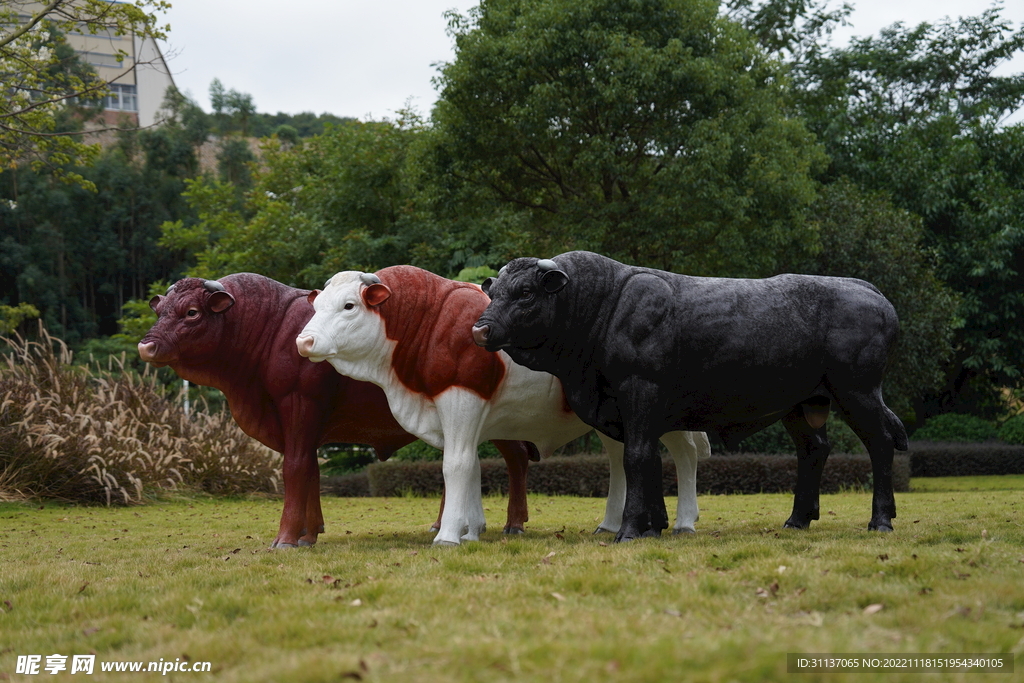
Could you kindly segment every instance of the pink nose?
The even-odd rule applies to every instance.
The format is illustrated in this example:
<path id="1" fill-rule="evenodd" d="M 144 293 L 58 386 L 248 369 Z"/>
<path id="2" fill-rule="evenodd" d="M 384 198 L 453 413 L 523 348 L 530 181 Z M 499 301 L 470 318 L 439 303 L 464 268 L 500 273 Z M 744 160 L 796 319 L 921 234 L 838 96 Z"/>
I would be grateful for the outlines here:
<path id="1" fill-rule="evenodd" d="M 140 342 L 138 345 L 138 351 L 141 359 L 145 362 L 152 362 L 155 357 L 156 344 L 152 342 L 148 343 L 144 343 Z"/>
<path id="2" fill-rule="evenodd" d="M 474 341 L 477 345 L 482 347 L 486 346 L 489 330 L 489 326 L 484 326 L 480 327 L 474 326 L 472 329 L 472 334 Z"/>
<path id="3" fill-rule="evenodd" d="M 312 354 L 315 340 L 313 336 L 305 335 L 301 335 L 296 338 L 296 344 L 299 355 L 304 357 L 308 357 Z"/>

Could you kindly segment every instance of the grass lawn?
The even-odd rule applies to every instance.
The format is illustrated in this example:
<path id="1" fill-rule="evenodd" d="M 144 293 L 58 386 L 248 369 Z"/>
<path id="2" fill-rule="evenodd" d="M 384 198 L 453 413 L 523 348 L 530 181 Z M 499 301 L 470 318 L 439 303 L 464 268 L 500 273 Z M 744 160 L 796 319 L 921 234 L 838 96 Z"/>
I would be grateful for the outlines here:
<path id="1" fill-rule="evenodd" d="M 884 674 L 885 681 L 1011 681 L 1024 672 L 1024 477 L 990 477 L 971 480 L 914 480 L 911 493 L 899 494 L 895 534 L 868 533 L 870 493 L 852 492 L 822 496 L 822 519 L 805 532 L 779 529 L 791 508 L 791 495 L 700 496 L 701 516 L 696 536 L 650 539 L 617 545 L 590 533 L 602 516 L 602 499 L 531 496 L 528 532 L 523 538 L 502 537 L 505 499 L 484 499 L 491 528 L 479 542 L 452 549 L 432 548 L 427 530 L 436 513 L 437 499 L 324 499 L 327 532 L 312 549 L 268 551 L 282 506 L 278 499 L 187 499 L 130 508 L 96 508 L 0 503 L 0 680 L 81 680 L 80 674 L 16 675 L 17 655 L 68 655 L 96 654 L 96 672 L 84 680 L 156 680 L 160 673 L 101 673 L 100 662 L 177 660 L 212 663 L 212 673 L 169 673 L 167 680 L 266 681 L 741 681 L 868 681 L 877 674 L 787 674 L 786 653 L 1016 653 L 1016 674 Z"/>

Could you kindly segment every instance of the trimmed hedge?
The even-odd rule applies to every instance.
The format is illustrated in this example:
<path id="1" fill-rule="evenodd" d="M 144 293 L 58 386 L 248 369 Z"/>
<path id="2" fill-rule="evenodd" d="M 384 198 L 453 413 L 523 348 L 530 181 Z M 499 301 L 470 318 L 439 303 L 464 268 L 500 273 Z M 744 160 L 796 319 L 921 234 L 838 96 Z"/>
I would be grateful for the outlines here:
<path id="1" fill-rule="evenodd" d="M 911 477 L 937 477 L 1024 474 L 1024 446 L 994 442 L 986 443 L 976 443 L 915 441 L 910 443 Z"/>
<path id="2" fill-rule="evenodd" d="M 738 454 L 734 455 L 715 455 L 699 463 L 697 471 L 697 487 L 699 493 L 737 493 L 792 492 L 796 479 L 796 456 Z M 532 492 L 553 495 L 571 495 L 587 497 L 606 497 L 608 492 L 608 460 L 602 454 L 550 458 L 530 465 L 528 476 L 528 489 Z M 438 462 L 392 462 L 370 464 L 366 471 L 369 494 L 373 496 L 392 497 L 410 493 L 420 495 L 439 495 L 443 487 L 442 465 Z M 870 488 L 871 468 L 868 456 L 837 454 L 829 457 L 822 478 L 821 491 L 826 494 L 848 488 Z M 483 493 L 507 493 L 507 474 L 503 460 L 480 460 Z M 894 490 L 904 492 L 909 490 L 910 464 L 906 455 L 897 455 L 894 465 Z M 677 495 L 677 484 L 674 464 L 669 458 L 663 458 L 664 495 Z"/>

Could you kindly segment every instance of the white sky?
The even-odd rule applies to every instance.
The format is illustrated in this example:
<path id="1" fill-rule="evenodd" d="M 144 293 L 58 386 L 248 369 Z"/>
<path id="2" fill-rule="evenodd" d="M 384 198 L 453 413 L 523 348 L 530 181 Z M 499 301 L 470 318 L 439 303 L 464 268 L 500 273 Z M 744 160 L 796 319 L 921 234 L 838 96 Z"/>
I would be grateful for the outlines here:
<path id="1" fill-rule="evenodd" d="M 252 95 L 258 111 L 267 113 L 311 111 L 366 119 L 394 118 L 394 112 L 410 104 L 422 114 L 428 115 L 437 95 L 430 81 L 436 73 L 435 64 L 453 59 L 452 41 L 446 33 L 445 10 L 454 9 L 463 14 L 478 2 L 466 0 L 198 0 L 173 0 L 173 8 L 163 17 L 172 29 L 163 48 L 177 85 L 209 112 L 208 85 L 218 77 L 225 87 Z M 853 26 L 837 32 L 832 44 L 845 45 L 850 36 L 874 35 L 883 27 L 900 20 L 909 25 L 951 17 L 979 14 L 992 5 L 992 0 L 849 0 L 856 7 L 851 19 Z M 1019 27 L 1024 21 L 1024 0 L 1009 0 L 1002 15 Z M 1024 71 L 1024 55 L 999 71 L 1008 73 Z"/>

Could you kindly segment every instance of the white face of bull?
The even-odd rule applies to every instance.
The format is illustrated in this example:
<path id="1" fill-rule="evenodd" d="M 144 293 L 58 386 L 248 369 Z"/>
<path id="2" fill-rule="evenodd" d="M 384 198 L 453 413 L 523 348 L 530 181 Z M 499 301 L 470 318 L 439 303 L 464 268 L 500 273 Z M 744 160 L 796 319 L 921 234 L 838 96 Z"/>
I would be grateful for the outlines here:
<path id="1" fill-rule="evenodd" d="M 297 352 L 315 362 L 327 360 L 342 374 L 361 380 L 374 380 L 374 372 L 384 359 L 383 354 L 387 343 L 383 319 L 372 309 L 390 297 L 391 291 L 374 276 L 354 271 L 344 271 L 333 276 L 321 292 L 314 291 L 308 297 L 316 312 L 296 338 Z"/>

